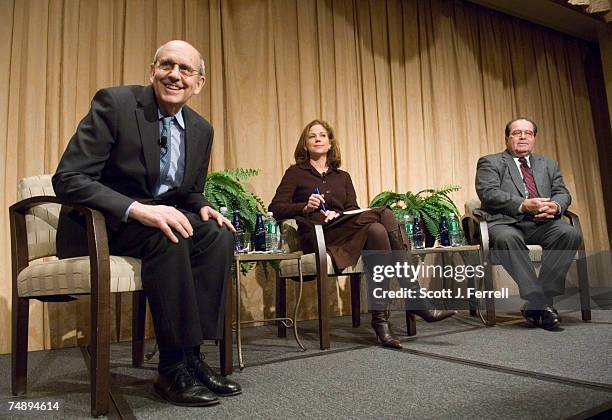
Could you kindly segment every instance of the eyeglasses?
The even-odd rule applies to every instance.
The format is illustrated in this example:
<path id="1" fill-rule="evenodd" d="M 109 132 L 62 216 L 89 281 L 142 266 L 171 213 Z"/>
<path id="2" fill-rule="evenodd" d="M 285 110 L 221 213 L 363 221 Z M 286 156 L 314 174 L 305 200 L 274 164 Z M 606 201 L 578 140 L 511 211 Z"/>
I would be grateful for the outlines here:
<path id="1" fill-rule="evenodd" d="M 510 133 L 512 137 L 518 137 L 522 134 L 526 137 L 532 137 L 534 136 L 534 132 L 530 130 L 515 130 Z"/>
<path id="2" fill-rule="evenodd" d="M 163 71 L 170 72 L 174 70 L 174 68 L 178 66 L 178 70 L 182 77 L 189 77 L 201 74 L 199 71 L 194 69 L 186 64 L 182 64 L 176 63 L 170 60 L 161 60 L 156 63 L 157 68 L 161 69 Z"/>

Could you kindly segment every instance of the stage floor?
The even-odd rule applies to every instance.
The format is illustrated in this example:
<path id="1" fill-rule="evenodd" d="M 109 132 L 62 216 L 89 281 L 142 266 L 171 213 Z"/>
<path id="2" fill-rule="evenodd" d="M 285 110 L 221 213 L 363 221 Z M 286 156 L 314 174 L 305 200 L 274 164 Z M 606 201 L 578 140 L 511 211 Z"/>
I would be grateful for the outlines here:
<path id="1" fill-rule="evenodd" d="M 355 418 L 433 418 L 437 419 L 476 418 L 498 419 L 535 418 L 540 419 L 587 418 L 612 409 L 612 310 L 595 310 L 591 323 L 582 323 L 577 312 L 561 312 L 563 329 L 553 332 L 530 328 L 514 313 L 507 317 L 501 314 L 499 326 L 488 328 L 464 313 L 435 324 L 417 323 L 417 336 L 406 337 L 403 312 L 393 312 L 392 323 L 402 340 L 403 350 L 384 349 L 376 345 L 367 314 L 362 314 L 362 326 L 352 329 L 350 317 L 334 318 L 331 323 L 332 350 L 318 351 L 317 321 L 300 322 L 300 332 L 308 351 L 300 352 L 289 330 L 285 339 L 277 339 L 274 325 L 242 329 L 245 369 L 232 375 L 244 388 L 242 395 L 222 399 L 220 405 L 204 408 L 181 408 L 164 403 L 153 391 L 152 380 L 155 374 L 156 358 L 139 369 L 130 367 L 131 349 L 129 342 L 113 344 L 111 357 L 113 406 L 109 418 L 166 419 L 214 418 L 218 419 Z M 0 355 L 0 418 L 87 418 L 89 414 L 88 376 L 81 349 L 72 348 L 29 353 L 28 395 L 20 399 L 10 395 L 10 355 Z M 11 402 L 58 402 L 56 411 L 9 410 Z M 208 362 L 218 368 L 218 352 L 213 343 L 202 346 Z M 153 349 L 153 342 L 148 342 L 147 351 Z"/>

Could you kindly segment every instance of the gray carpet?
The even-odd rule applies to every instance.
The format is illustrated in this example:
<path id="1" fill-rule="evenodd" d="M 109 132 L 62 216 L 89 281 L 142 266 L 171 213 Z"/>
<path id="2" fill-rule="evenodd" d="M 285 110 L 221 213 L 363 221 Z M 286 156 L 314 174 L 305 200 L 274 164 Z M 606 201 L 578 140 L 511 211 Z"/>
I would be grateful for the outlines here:
<path id="1" fill-rule="evenodd" d="M 563 331 L 553 332 L 526 328 L 520 319 L 509 317 L 507 323 L 488 329 L 467 316 L 459 316 L 432 325 L 418 321 L 418 336 L 406 337 L 403 312 L 393 313 L 393 323 L 401 333 L 404 350 L 396 351 L 375 346 L 367 315 L 362 315 L 362 327 L 352 328 L 349 316 L 332 320 L 332 351 L 319 351 L 316 321 L 302 322 L 299 329 L 308 351 L 300 352 L 289 331 L 287 339 L 278 339 L 272 326 L 243 329 L 245 370 L 232 375 L 244 388 L 243 395 L 222 399 L 221 405 L 205 408 L 178 408 L 161 401 L 153 392 L 151 382 L 155 374 L 155 359 L 140 369 L 130 367 L 130 343 L 117 343 L 112 346 L 113 395 L 119 407 L 111 416 L 137 419 L 244 418 L 434 418 L 439 419 L 488 418 L 584 418 L 612 408 L 612 372 L 611 367 L 612 311 L 596 311 L 593 324 L 581 323 L 576 313 L 563 313 Z M 28 396 L 20 400 L 10 395 L 10 358 L 7 354 L 0 357 L 0 418 L 87 418 L 89 414 L 88 374 L 79 348 L 30 353 Z M 59 411 L 34 412 L 8 411 L 8 401 L 58 401 Z M 212 366 L 218 365 L 217 347 L 210 344 L 203 347 Z"/>

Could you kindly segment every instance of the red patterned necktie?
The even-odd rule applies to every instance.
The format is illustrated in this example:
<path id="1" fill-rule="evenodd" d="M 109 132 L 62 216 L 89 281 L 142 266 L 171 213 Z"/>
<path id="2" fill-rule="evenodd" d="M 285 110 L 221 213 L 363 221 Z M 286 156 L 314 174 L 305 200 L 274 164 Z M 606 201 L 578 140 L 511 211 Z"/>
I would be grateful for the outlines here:
<path id="1" fill-rule="evenodd" d="M 536 186 L 532 171 L 528 164 L 526 158 L 522 157 L 518 159 L 521 165 L 520 165 L 524 183 L 526 187 L 528 194 L 528 198 L 534 198 L 539 197 Z"/>

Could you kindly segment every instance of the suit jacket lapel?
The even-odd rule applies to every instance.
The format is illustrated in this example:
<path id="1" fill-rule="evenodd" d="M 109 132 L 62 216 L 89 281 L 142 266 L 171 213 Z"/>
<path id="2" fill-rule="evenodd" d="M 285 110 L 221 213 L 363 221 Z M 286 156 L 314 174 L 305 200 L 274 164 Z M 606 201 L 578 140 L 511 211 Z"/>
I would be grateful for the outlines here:
<path id="1" fill-rule="evenodd" d="M 151 86 L 147 86 L 138 100 L 139 106 L 135 111 L 142 147 L 147 175 L 147 184 L 151 195 L 154 195 L 156 185 L 160 175 L 159 161 L 160 157 L 159 138 L 159 130 L 158 109 L 153 89 Z"/>
<path id="2" fill-rule="evenodd" d="M 198 143 L 203 137 L 199 128 L 194 122 L 191 113 L 192 111 L 187 107 L 183 107 L 183 116 L 185 124 L 185 168 L 182 183 L 180 189 L 183 190 L 193 184 L 193 177 L 197 170 L 196 166 L 198 159 Z"/>
<path id="3" fill-rule="evenodd" d="M 531 155 L 530 161 L 531 167 L 538 192 L 541 197 L 550 197 L 550 185 L 546 181 L 546 169 L 544 160 L 541 156 L 535 155 Z"/>
<path id="4" fill-rule="evenodd" d="M 502 156 L 510 172 L 513 181 L 519 193 L 522 197 L 526 197 L 525 190 L 525 186 L 522 177 L 516 164 L 512 156 L 509 152 L 505 151 Z"/>

